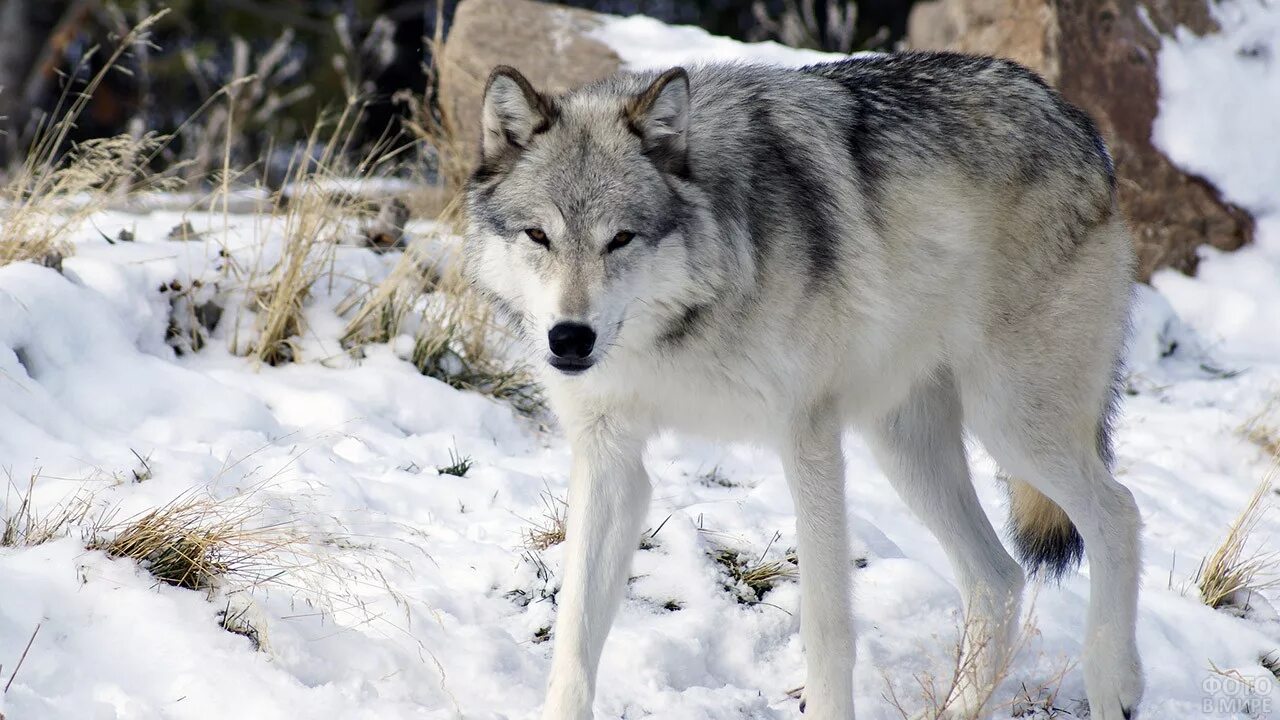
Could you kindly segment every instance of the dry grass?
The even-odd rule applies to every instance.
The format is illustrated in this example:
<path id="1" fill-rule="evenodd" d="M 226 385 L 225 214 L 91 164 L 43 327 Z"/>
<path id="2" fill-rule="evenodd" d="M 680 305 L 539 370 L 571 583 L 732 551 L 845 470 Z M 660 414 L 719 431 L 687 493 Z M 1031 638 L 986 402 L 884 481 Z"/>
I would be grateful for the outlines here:
<path id="1" fill-rule="evenodd" d="M 787 550 L 779 560 L 766 560 L 769 550 L 781 536 L 776 533 L 763 552 L 756 556 L 736 548 L 716 543 L 710 545 L 708 555 L 721 569 L 725 576 L 724 589 L 734 594 L 740 604 L 754 605 L 761 602 L 765 594 L 784 581 L 795 579 L 798 575 L 798 559 L 794 550 Z"/>
<path id="2" fill-rule="evenodd" d="M 331 187 L 344 181 L 368 179 L 397 153 L 388 143 L 379 143 L 353 167 L 344 159 L 360 123 L 361 107 L 354 99 L 332 125 L 322 122 L 313 129 L 304 148 L 295 155 L 286 189 L 276 194 L 272 221 L 281 225 L 284 246 L 280 257 L 262 277 L 250 277 L 249 284 L 257 289 L 250 294 L 252 308 L 255 312 L 257 333 L 248 352 L 260 362 L 276 365 L 299 360 L 301 355 L 298 339 L 306 330 L 304 310 L 318 281 L 332 275 L 335 246 L 346 236 L 356 234 L 355 226 L 373 210 L 370 200 L 355 193 L 334 192 Z M 239 344 L 233 339 L 233 349 Z"/>
<path id="3" fill-rule="evenodd" d="M 244 594 L 232 593 L 226 598 L 222 608 L 216 615 L 220 627 L 227 632 L 246 638 L 255 651 L 267 651 L 268 641 L 264 619 L 251 598 Z"/>
<path id="4" fill-rule="evenodd" d="M 48 512 L 40 512 L 33 501 L 34 485 L 40 473 L 38 469 L 31 475 L 25 488 L 19 488 L 9 476 L 5 507 L 13 508 L 2 518 L 3 528 L 0 532 L 0 547 L 31 547 L 65 537 L 76 527 L 85 521 L 91 509 L 92 496 L 83 491 L 56 505 Z"/>
<path id="5" fill-rule="evenodd" d="M 1249 594 L 1280 584 L 1280 576 L 1275 572 L 1280 564 L 1280 553 L 1256 546 L 1251 540 L 1252 534 L 1271 508 L 1269 500 L 1274 473 L 1269 473 L 1258 486 L 1245 507 L 1231 525 L 1226 536 L 1214 552 L 1202 561 L 1194 579 L 1204 603 L 1215 609 L 1234 608 L 1241 611 L 1248 610 Z"/>
<path id="6" fill-rule="evenodd" d="M 416 334 L 410 359 L 422 374 L 438 379 L 457 389 L 478 392 L 509 403 L 521 414 L 534 417 L 544 411 L 545 405 L 541 391 L 527 366 L 520 362 L 507 360 L 501 356 L 503 349 L 510 344 L 505 332 L 495 324 L 489 310 L 473 292 L 464 291 L 459 294 L 444 296 L 440 307 L 424 311 Z"/>
<path id="7" fill-rule="evenodd" d="M 196 590 L 211 590 L 229 582 L 244 586 L 258 586 L 281 577 L 297 564 L 297 552 L 303 541 L 300 535 L 284 524 L 261 522 L 261 509 L 250 504 L 245 496 L 224 500 L 188 493 L 159 508 L 117 521 L 106 515 L 90 530 L 87 548 L 105 552 L 110 557 L 133 559 L 160 581 L 173 586 Z"/>
<path id="8" fill-rule="evenodd" d="M 534 417 L 546 409 L 542 394 L 528 367 L 508 357 L 515 341 L 494 316 L 490 305 L 472 289 L 462 272 L 461 259 L 456 256 L 458 248 L 443 239 L 448 227 L 441 224 L 435 239 L 438 243 L 433 256 L 423 241 L 409 246 L 385 280 L 364 298 L 350 298 L 338 307 L 338 313 L 350 316 L 343 338 L 343 346 L 353 350 L 367 344 L 387 342 L 402 334 L 412 334 L 413 344 L 408 358 L 422 374 L 438 379 L 457 389 L 475 391 L 509 403 L 520 413 Z"/>
<path id="9" fill-rule="evenodd" d="M 1031 685 L 1023 683 L 1009 707 L 1010 717 L 1041 720 L 1075 717 L 1071 710 L 1061 706 L 1059 697 L 1062 680 L 1070 666 L 1065 664 L 1062 671 L 1049 680 Z"/>
<path id="10" fill-rule="evenodd" d="M 522 533 L 525 547 L 531 551 L 540 552 L 562 543 L 565 539 L 567 514 L 567 502 L 565 498 L 553 495 L 549 491 L 545 491 L 540 495 L 544 506 L 544 512 L 540 519 L 532 522 L 530 527 L 524 529 Z"/>
<path id="11" fill-rule="evenodd" d="M 338 315 L 350 316 L 342 338 L 343 346 L 352 349 L 368 344 L 388 342 L 400 333 L 407 317 L 412 313 L 424 294 L 435 291 L 441 283 L 439 259 L 430 255 L 422 243 L 415 243 L 408 246 L 386 278 L 368 294 L 361 296 L 351 296 L 337 306 Z M 432 237 L 423 239 L 438 240 L 443 236 L 443 230 Z"/>
<path id="12" fill-rule="evenodd" d="M 1280 393 L 1269 399 L 1259 412 L 1244 423 L 1239 430 L 1241 435 L 1264 451 L 1268 456 L 1280 462 Z"/>
<path id="13" fill-rule="evenodd" d="M 276 197 L 276 215 L 282 218 L 284 243 L 282 254 L 253 295 L 257 334 L 249 353 L 259 361 L 273 366 L 297 360 L 301 354 L 296 340 L 305 329 L 304 309 L 314 286 L 330 265 L 338 231 L 344 219 L 342 212 L 317 185 L 318 179 L 308 166 L 307 160 L 320 144 L 317 127 L 309 137 L 306 149 L 295 162 L 290 174 L 294 182 L 294 191 L 288 194 L 278 193 Z M 323 144 L 326 159 L 332 160 L 338 135 L 335 131 L 329 142 Z"/>
<path id="14" fill-rule="evenodd" d="M 155 134 L 98 138 L 71 145 L 70 137 L 94 92 L 117 67 L 117 62 L 129 48 L 146 41 L 151 28 L 168 11 L 162 11 L 143 20 L 118 41 L 114 51 L 103 60 L 99 70 L 78 90 L 67 86 L 53 112 L 40 122 L 22 163 L 10 171 L 0 189 L 0 266 L 25 260 L 60 269 L 61 259 L 72 250 L 65 237 L 106 205 L 110 198 L 141 189 L 169 189 L 173 184 L 148 175 L 147 166 L 166 141 Z M 98 53 L 96 47 L 81 60 L 81 67 L 86 69 Z"/>
<path id="15" fill-rule="evenodd" d="M 428 93 L 422 99 L 406 95 L 398 98 L 411 110 L 405 126 L 429 152 L 439 185 L 406 200 L 417 215 L 437 218 L 435 235 L 410 245 L 386 279 L 367 296 L 350 298 L 337 308 L 339 313 L 350 318 L 342 341 L 345 348 L 357 350 L 364 344 L 385 343 L 404 333 L 414 336 L 410 359 L 419 371 L 459 389 L 479 392 L 510 403 L 522 414 L 537 415 L 546 409 L 541 393 L 527 367 L 505 356 L 513 341 L 494 316 L 488 303 L 471 289 L 463 274 L 457 244 L 449 237 L 461 227 L 463 208 L 461 190 L 467 178 L 473 153 L 440 110 L 435 91 L 439 84 L 435 65 L 426 67 Z M 434 59 L 443 55 L 442 21 L 432 42 Z"/>

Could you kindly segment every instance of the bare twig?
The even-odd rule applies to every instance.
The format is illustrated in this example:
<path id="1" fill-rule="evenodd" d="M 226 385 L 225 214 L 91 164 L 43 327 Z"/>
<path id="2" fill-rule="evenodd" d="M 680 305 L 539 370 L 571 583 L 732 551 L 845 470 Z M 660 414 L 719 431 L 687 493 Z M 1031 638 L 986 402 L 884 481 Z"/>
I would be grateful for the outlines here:
<path id="1" fill-rule="evenodd" d="M 9 679 L 4 688 L 4 692 L 7 693 L 14 681 L 28 653 L 31 648 L 35 638 L 41 627 L 42 623 L 38 623 L 35 628 Z"/>

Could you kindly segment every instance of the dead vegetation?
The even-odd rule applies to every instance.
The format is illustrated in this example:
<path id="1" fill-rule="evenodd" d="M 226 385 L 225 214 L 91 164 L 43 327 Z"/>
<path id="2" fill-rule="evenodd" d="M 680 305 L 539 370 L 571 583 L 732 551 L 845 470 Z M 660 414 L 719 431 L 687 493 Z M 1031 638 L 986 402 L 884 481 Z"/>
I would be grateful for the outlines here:
<path id="1" fill-rule="evenodd" d="M 1240 434 L 1246 439 L 1258 447 L 1269 457 L 1280 463 L 1280 393 L 1271 397 L 1256 414 L 1247 420 L 1239 429 Z"/>
<path id="2" fill-rule="evenodd" d="M 286 189 L 276 194 L 273 211 L 274 222 L 279 224 L 283 239 L 282 252 L 263 278 L 250 278 L 252 308 L 255 313 L 257 336 L 248 349 L 252 357 L 269 365 L 277 365 L 301 359 L 298 339 L 306 329 L 304 311 L 316 283 L 330 271 L 336 246 L 342 239 L 352 218 L 358 217 L 368 201 L 354 194 L 332 192 L 329 185 L 343 177 L 363 178 L 379 164 L 378 153 L 372 154 L 356 168 L 346 169 L 343 151 L 359 119 L 360 107 L 349 105 L 330 127 L 321 122 L 311 133 L 304 149 L 296 155 L 288 174 L 290 181 Z"/>
<path id="3" fill-rule="evenodd" d="M 167 297 L 169 302 L 169 321 L 166 328 L 165 341 L 179 356 L 197 352 L 204 348 L 223 317 L 225 299 L 221 297 L 218 283 L 206 283 L 196 277 L 186 283 L 175 279 L 159 287 L 159 292 Z"/>
<path id="4" fill-rule="evenodd" d="M 435 170 L 438 186 L 444 191 L 438 196 L 444 199 L 435 212 L 428 215 L 449 224 L 455 224 L 461 216 L 461 206 L 457 201 L 471 169 L 472 157 L 476 150 L 464 141 L 462 133 L 452 126 L 447 113 L 442 111 L 439 94 L 439 69 L 435 61 L 445 55 L 444 16 L 444 2 L 435 2 L 434 36 L 428 40 L 431 62 L 422 68 L 426 77 L 425 92 L 420 99 L 410 94 L 397 96 L 396 100 L 407 105 L 410 115 L 404 126 L 426 147 L 428 160 Z"/>
<path id="5" fill-rule="evenodd" d="M 167 189 L 169 182 L 147 174 L 146 166 L 166 141 L 160 136 L 145 133 L 94 139 L 72 145 L 70 137 L 94 92 L 113 71 L 123 54 L 137 43 L 145 42 L 151 28 L 165 14 L 164 10 L 143 20 L 125 35 L 81 89 L 65 88 L 53 112 L 38 123 L 33 139 L 21 163 L 10 171 L 0 188 L 0 266 L 27 261 L 61 270 L 61 260 L 72 250 L 65 237 L 106 205 L 111 198 L 142 189 Z M 100 50 L 95 47 L 80 62 L 85 69 Z"/>
<path id="6" fill-rule="evenodd" d="M 20 489 L 10 477 L 0 547 L 32 547 L 79 533 L 87 549 L 102 551 L 111 557 L 133 559 L 160 582 L 189 589 L 206 590 L 224 586 L 253 587 L 276 580 L 311 563 L 303 538 L 288 522 L 264 522 L 262 505 L 252 492 L 222 499 L 190 491 L 163 506 L 121 519 L 115 508 L 103 507 L 90 491 L 80 491 L 42 511 L 33 500 L 36 481 L 41 477 L 37 470 Z M 150 465 L 140 457 L 145 472 L 150 474 Z M 136 482 L 142 482 L 137 470 L 133 471 Z"/>
<path id="7" fill-rule="evenodd" d="M 707 551 L 708 555 L 722 572 L 724 589 L 734 595 L 739 603 L 747 605 L 760 604 L 767 593 L 783 582 L 795 579 L 798 575 L 798 558 L 794 549 L 786 550 L 779 559 L 768 559 L 770 549 L 782 537 L 777 532 L 759 555 L 717 541 L 710 544 Z"/>
<path id="8" fill-rule="evenodd" d="M 48 512 L 41 512 L 34 502 L 33 497 L 36 480 L 40 477 L 40 470 L 36 469 L 29 477 L 25 488 L 17 486 L 11 476 L 7 476 L 8 481 L 5 508 L 12 508 L 3 516 L 3 529 L 0 533 L 0 547 L 32 547 L 68 536 L 72 530 L 84 522 L 91 512 L 92 495 L 84 491 L 54 505 Z"/>
<path id="9" fill-rule="evenodd" d="M 459 247 L 445 222 L 437 222 L 432 235 L 410 245 L 384 280 L 367 295 L 349 298 L 338 306 L 339 313 L 349 318 L 342 340 L 344 347 L 357 352 L 363 345 L 388 342 L 406 334 L 412 341 L 406 357 L 423 374 L 461 390 L 475 391 L 509 403 L 520 413 L 534 417 L 546 409 L 542 394 L 528 367 L 514 358 L 516 341 L 499 322 L 488 303 L 472 289 L 463 274 Z"/>
<path id="10" fill-rule="evenodd" d="M 383 282 L 362 297 L 352 297 L 339 306 L 339 313 L 349 318 L 342 341 L 345 348 L 357 351 L 364 344 L 389 342 L 402 334 L 413 337 L 409 359 L 422 374 L 441 380 L 454 388 L 478 392 L 509 403 L 521 414 L 536 416 L 546 409 L 540 390 L 527 367 L 512 358 L 515 341 L 494 315 L 490 305 L 472 290 L 462 271 L 463 258 L 454 234 L 461 228 L 463 209 L 461 194 L 470 163 L 470 152 L 437 103 L 438 74 L 434 65 L 423 68 L 427 76 L 425 97 L 405 95 L 396 98 L 411 110 L 405 126 L 426 150 L 436 173 L 437 185 L 430 194 L 432 207 L 418 209 L 437 219 L 429 235 L 407 245 L 401 258 Z M 443 52 L 441 4 L 437 4 L 437 35 L 431 40 L 433 59 Z M 409 205 L 422 203 L 423 197 L 409 198 Z"/>
<path id="11" fill-rule="evenodd" d="M 1252 535 L 1271 508 L 1270 499 L 1274 472 L 1268 474 L 1255 490 L 1245 507 L 1232 523 L 1220 545 L 1201 562 L 1194 579 L 1203 603 L 1215 609 L 1227 609 L 1241 614 L 1249 609 L 1251 596 L 1260 591 L 1280 584 L 1280 576 L 1276 571 L 1280 563 L 1280 554 L 1253 540 Z"/>
<path id="12" fill-rule="evenodd" d="M 565 540 L 567 513 L 568 506 L 565 498 L 554 495 L 549 491 L 544 491 L 541 495 L 544 510 L 540 519 L 531 522 L 523 531 L 524 546 L 532 552 L 541 552 L 561 543 Z"/>
<path id="13" fill-rule="evenodd" d="M 230 582 L 240 586 L 257 586 L 276 579 L 297 564 L 297 552 L 303 542 L 299 534 L 284 523 L 263 523 L 261 508 L 241 497 L 224 500 L 189 492 L 161 507 L 119 520 L 110 515 L 100 518 L 89 531 L 88 548 L 102 551 L 111 557 L 133 559 L 160 582 L 193 590 L 211 590 Z"/>
<path id="14" fill-rule="evenodd" d="M 982 667 L 979 660 L 994 651 L 992 630 L 985 624 L 966 617 L 959 629 L 959 638 L 952 647 L 947 668 L 942 675 L 920 673 L 912 676 L 914 687 L 909 697 L 901 695 L 889 677 L 885 676 L 885 699 L 904 720 L 982 720 L 987 717 L 1008 715 L 1017 718 L 1050 718 L 1073 717 L 1071 712 L 1059 705 L 1059 687 L 1073 665 L 1066 663 L 1052 676 L 1030 684 L 1023 682 L 1011 698 L 1000 700 L 997 695 L 1010 676 L 1014 659 L 1038 633 L 1033 615 L 1029 615 L 1014 629 L 1010 646 L 990 666 Z"/>
<path id="15" fill-rule="evenodd" d="M 173 310 L 167 341 L 181 354 L 202 350 L 224 314 L 236 316 L 228 338 L 232 351 L 269 365 L 300 361 L 307 328 L 307 310 L 322 282 L 332 289 L 336 245 L 356 240 L 378 251 L 404 250 L 399 263 L 378 286 L 357 288 L 337 309 L 349 320 L 342 346 L 358 356 L 363 345 L 389 342 L 406 333 L 413 340 L 403 355 L 422 373 L 460 389 L 482 393 L 511 404 L 522 414 L 537 416 L 545 409 L 539 389 L 527 368 L 513 358 L 514 341 L 464 279 L 453 234 L 461 218 L 460 192 L 471 154 L 435 102 L 436 70 L 426 66 L 426 95 L 398 98 L 410 110 L 404 136 L 386 136 L 355 160 L 352 145 L 365 105 L 353 74 L 347 105 L 330 121 L 321 120 L 295 152 L 272 200 L 261 203 L 258 233 L 279 231 L 279 249 L 260 247 L 249 261 L 231 259 L 225 247 L 231 197 L 250 172 L 233 164 L 243 153 L 238 144 L 245 127 L 262 125 L 260 114 L 298 102 L 302 96 L 274 97 L 269 91 L 272 79 L 295 72 L 296 59 L 287 58 L 288 33 L 255 57 L 244 43 L 235 44 L 229 82 L 214 90 L 207 69 L 188 59 L 197 86 L 208 86 L 209 100 L 178 130 L 189 156 L 158 175 L 151 171 L 152 160 L 170 151 L 169 138 L 143 134 L 69 144 L 70 133 L 105 76 L 128 49 L 143 45 L 162 12 L 144 20 L 121 39 L 96 76 L 64 93 L 63 101 L 37 135 L 22 165 L 11 172 L 0 190 L 0 265 L 25 260 L 60 269 L 72 232 L 124 194 L 138 190 L 177 188 L 178 179 L 212 181 L 211 194 L 194 204 L 224 215 L 221 238 L 212 226 L 201 232 L 185 221 L 179 239 L 224 243 L 221 285 L 203 284 L 197 279 L 165 284 Z M 413 202 L 333 190 L 387 173 L 415 151 L 425 154 L 436 175 L 431 197 L 444 200 L 428 210 L 439 218 L 431 236 L 414 243 L 405 233 Z M 364 46 L 347 36 L 344 42 L 348 65 L 360 57 Z M 132 236 L 104 237 L 107 242 L 127 242 Z M 436 52 L 442 51 L 442 35 L 432 40 Z"/>

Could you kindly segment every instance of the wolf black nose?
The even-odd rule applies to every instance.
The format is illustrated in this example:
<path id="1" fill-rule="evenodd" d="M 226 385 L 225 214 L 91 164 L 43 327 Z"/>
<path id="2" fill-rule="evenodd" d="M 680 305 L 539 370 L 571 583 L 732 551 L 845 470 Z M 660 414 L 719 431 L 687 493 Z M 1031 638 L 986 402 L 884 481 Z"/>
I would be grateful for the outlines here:
<path id="1" fill-rule="evenodd" d="M 581 360 L 587 358 L 592 352 L 596 338 L 596 333 L 587 325 L 574 322 L 562 322 L 556 324 L 549 330 L 548 337 L 549 346 L 552 354 L 560 358 Z"/>

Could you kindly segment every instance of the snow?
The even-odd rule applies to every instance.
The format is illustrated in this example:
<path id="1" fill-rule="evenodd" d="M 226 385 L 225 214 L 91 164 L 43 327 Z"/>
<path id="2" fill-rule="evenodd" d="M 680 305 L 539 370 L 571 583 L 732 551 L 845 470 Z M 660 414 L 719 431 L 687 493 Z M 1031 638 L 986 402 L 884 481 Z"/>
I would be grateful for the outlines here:
<path id="1" fill-rule="evenodd" d="M 1280 213 L 1280 150 L 1275 142 L 1280 132 L 1280 6 L 1273 0 L 1239 0 L 1210 4 L 1223 32 L 1201 38 L 1180 27 L 1175 37 L 1164 39 L 1158 58 L 1158 74 L 1161 90 L 1159 113 L 1153 127 L 1153 142 L 1182 168 L 1207 178 L 1228 198 L 1257 216 Z"/>
<path id="2" fill-rule="evenodd" d="M 536 718 L 552 645 L 536 641 L 553 620 L 562 549 L 529 552 L 522 536 L 567 489 L 568 448 L 556 429 L 515 414 L 508 406 L 419 375 L 403 357 L 403 342 L 373 347 L 358 361 L 341 351 L 336 306 L 349 292 L 386 277 L 396 257 L 349 246 L 337 247 L 332 272 L 312 293 L 300 364 L 263 368 L 229 350 L 235 332 L 249 333 L 253 320 L 231 308 L 204 350 L 178 357 L 163 341 L 170 314 L 166 282 L 236 285 L 221 249 L 240 267 L 268 266 L 281 251 L 279 228 L 256 217 L 144 209 L 144 214 L 102 213 L 78 233 L 63 273 L 27 265 L 0 267 L 0 468 L 12 477 L 0 517 L 12 516 L 33 472 L 37 513 L 90 492 L 94 509 L 126 518 L 192 492 L 261 506 L 263 522 L 288 522 L 308 537 L 307 556 L 285 580 L 243 593 L 209 594 L 161 585 L 135 563 L 84 549 L 81 533 L 35 547 L 0 548 L 0 681 L 6 681 L 37 625 L 34 643 L 0 706 L 10 720 L 205 718 Z M 1153 288 L 1138 288 L 1130 386 L 1118 432 L 1119 473 L 1143 509 L 1146 565 L 1138 633 L 1149 676 L 1145 718 L 1238 718 L 1246 701 L 1275 714 L 1280 691 L 1258 657 L 1280 649 L 1280 623 L 1264 607 L 1280 600 L 1271 590 L 1244 619 L 1202 606 L 1191 579 L 1271 464 L 1240 431 L 1280 390 L 1280 228 L 1274 212 L 1280 177 L 1273 124 L 1235 118 L 1227 108 L 1254 82 L 1277 82 L 1235 52 L 1244 38 L 1276 38 L 1274 4 L 1217 39 L 1171 38 L 1162 53 L 1161 141 L 1179 163 L 1203 173 L 1261 216 L 1257 245 L 1232 254 L 1207 251 L 1197 278 L 1161 272 Z M 707 551 L 720 546 L 776 561 L 795 545 L 793 510 L 777 459 L 759 449 L 672 436 L 653 442 L 645 461 L 655 483 L 650 548 L 638 552 L 627 597 L 603 658 L 598 717 L 728 720 L 801 718 L 790 690 L 804 683 L 796 584 L 785 580 L 755 605 L 740 604 Z M 960 598 L 941 548 L 895 496 L 859 439 L 847 440 L 851 542 L 866 566 L 856 571 L 859 718 L 898 718 L 883 698 L 890 683 L 909 708 L 921 708 L 914 675 L 945 675 L 958 632 Z M 997 701 L 1063 678 L 1055 705 L 1079 717 L 1084 696 L 1079 658 L 1089 570 L 1033 591 L 1027 597 L 1034 626 Z M 716 57 L 805 64 L 815 57 L 769 45 L 742 46 L 689 28 L 665 28 L 646 18 L 629 18 L 601 30 L 612 46 L 647 49 L 622 58 L 632 68 Z M 991 461 L 975 447 L 974 482 L 994 524 L 1004 523 L 1003 499 Z M 234 605 L 264 633 L 263 649 L 219 627 L 218 613 Z M 207 235 L 192 243 L 168 240 L 168 231 L 186 218 Z M 457 451 L 476 463 L 462 479 L 436 472 Z M 1272 513 L 1259 524 L 1255 542 L 1274 545 L 1280 522 Z M 135 243 L 105 244 L 123 227 L 136 233 Z M 1250 679 L 1252 689 L 1213 672 L 1213 667 Z M 151 477 L 136 481 L 144 457 Z"/>
<path id="3" fill-rule="evenodd" d="M 1229 344 L 1249 363 L 1280 356 L 1280 283 L 1274 282 L 1280 263 L 1280 3 L 1243 0 L 1211 5 L 1223 32 L 1200 38 L 1183 29 L 1163 42 L 1159 55 L 1160 111 L 1153 128 L 1153 140 L 1179 167 L 1210 180 L 1226 199 L 1248 210 L 1257 220 L 1256 244 L 1228 255 L 1206 247 L 1200 252 L 1208 259 L 1193 281 L 1171 272 L 1156 276 L 1153 284 L 1168 296 L 1177 312 L 1212 328 L 1210 341 Z"/>
<path id="4" fill-rule="evenodd" d="M 609 46 L 620 58 L 624 68 L 635 71 L 668 68 L 681 64 L 718 62 L 754 62 L 797 67 L 844 58 L 849 56 L 789 47 L 773 41 L 745 43 L 713 35 L 696 26 L 671 26 L 642 14 L 628 17 L 609 18 L 603 25 L 591 32 L 591 36 Z"/>

